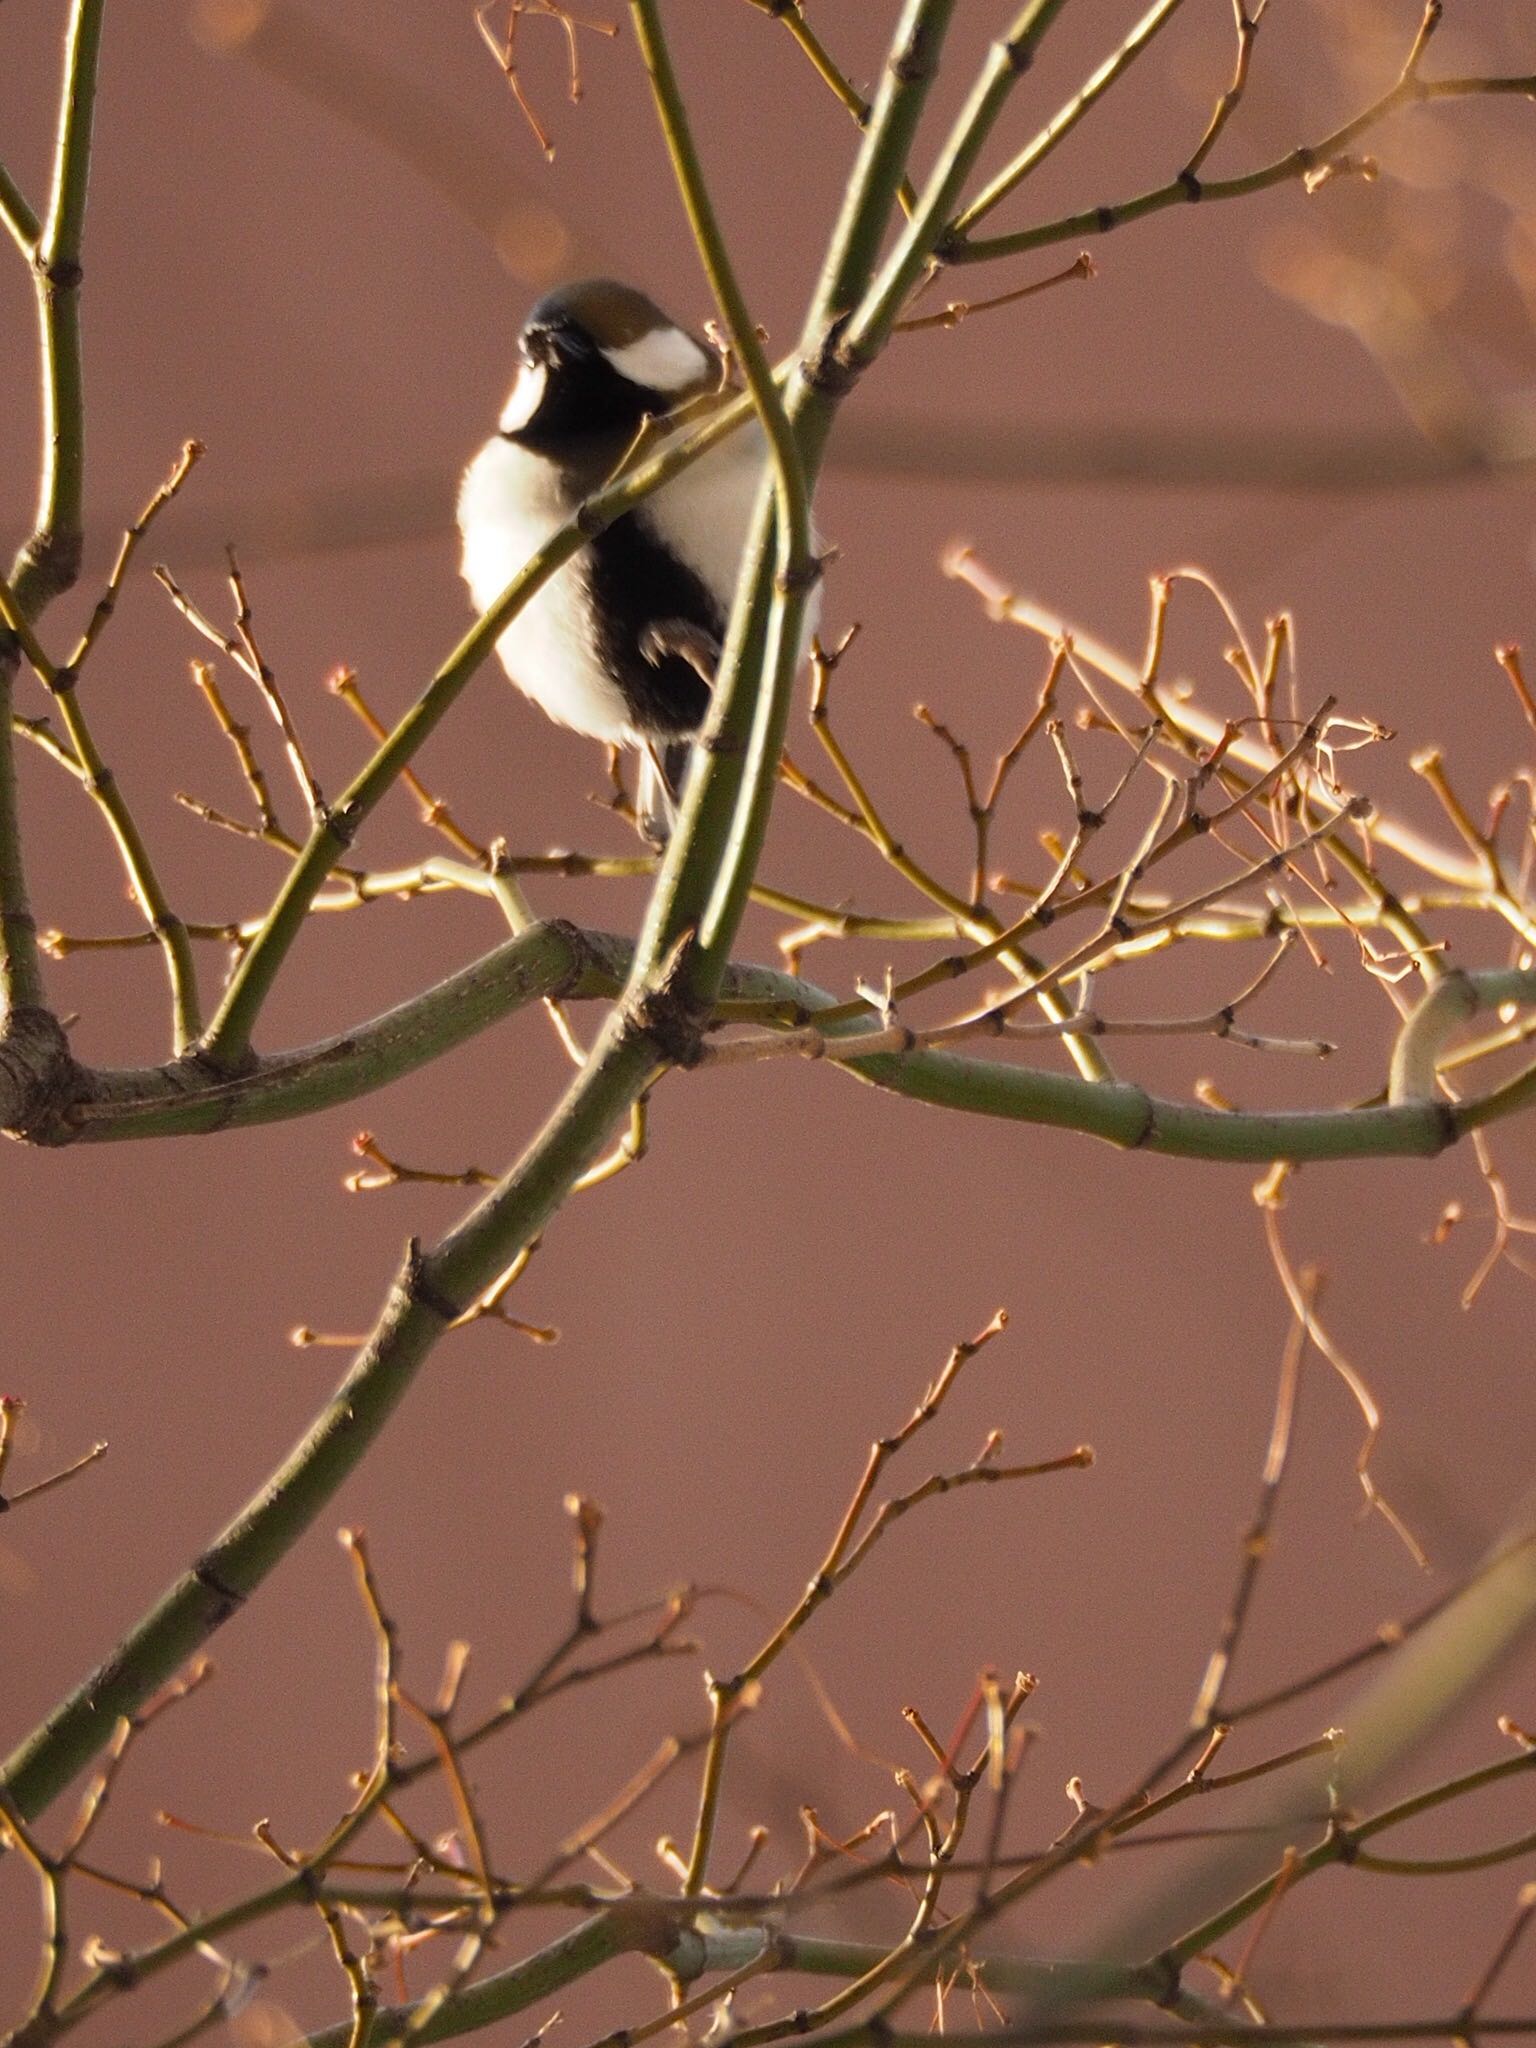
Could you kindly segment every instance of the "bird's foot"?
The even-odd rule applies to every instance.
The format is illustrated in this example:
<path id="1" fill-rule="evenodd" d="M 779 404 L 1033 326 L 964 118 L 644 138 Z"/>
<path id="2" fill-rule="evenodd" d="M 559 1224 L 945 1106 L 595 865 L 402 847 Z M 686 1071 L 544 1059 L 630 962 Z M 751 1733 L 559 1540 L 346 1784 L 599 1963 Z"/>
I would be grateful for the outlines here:
<path id="1" fill-rule="evenodd" d="M 717 638 L 706 629 L 684 619 L 653 621 L 642 630 L 639 640 L 640 652 L 647 662 L 657 668 L 671 656 L 687 662 L 712 690 L 721 649 Z"/>

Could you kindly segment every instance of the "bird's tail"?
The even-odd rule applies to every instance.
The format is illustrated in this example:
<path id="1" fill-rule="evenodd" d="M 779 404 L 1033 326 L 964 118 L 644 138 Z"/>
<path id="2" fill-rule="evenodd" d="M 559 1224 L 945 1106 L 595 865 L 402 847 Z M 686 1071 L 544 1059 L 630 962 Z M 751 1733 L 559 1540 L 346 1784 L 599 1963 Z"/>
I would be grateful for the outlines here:
<path id="1" fill-rule="evenodd" d="M 686 782 L 693 749 L 689 739 L 668 741 L 649 740 L 641 747 L 637 793 L 637 810 L 641 829 L 647 839 L 659 849 L 668 845 Z"/>

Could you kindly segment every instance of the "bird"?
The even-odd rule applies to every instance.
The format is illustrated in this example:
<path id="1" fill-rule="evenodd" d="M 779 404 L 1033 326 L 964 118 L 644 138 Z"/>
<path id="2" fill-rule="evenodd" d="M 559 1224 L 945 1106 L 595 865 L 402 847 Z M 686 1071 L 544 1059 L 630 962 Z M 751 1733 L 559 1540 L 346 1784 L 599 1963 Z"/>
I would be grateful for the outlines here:
<path id="1" fill-rule="evenodd" d="M 635 747 L 640 754 L 638 817 L 648 838 L 664 844 L 683 789 L 693 739 L 705 720 L 733 593 L 766 460 L 762 434 L 750 423 L 613 522 L 549 579 L 511 620 L 496 645 L 509 678 L 553 720 L 613 747 Z M 518 333 L 518 369 L 495 432 L 467 465 L 458 499 L 463 576 L 477 609 L 485 612 L 531 555 L 621 464 L 643 430 L 686 409 L 689 424 L 731 393 L 721 356 L 629 283 L 599 277 L 562 284 L 535 302 Z"/>

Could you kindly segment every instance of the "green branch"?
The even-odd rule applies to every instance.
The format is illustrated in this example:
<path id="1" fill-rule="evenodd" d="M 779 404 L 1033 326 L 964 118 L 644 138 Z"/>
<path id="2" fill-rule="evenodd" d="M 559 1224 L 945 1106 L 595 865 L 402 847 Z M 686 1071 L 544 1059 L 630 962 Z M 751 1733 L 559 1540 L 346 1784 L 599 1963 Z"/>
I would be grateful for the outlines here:
<path id="1" fill-rule="evenodd" d="M 1288 1782 L 1284 1802 L 1241 1817 L 1254 1823 L 1258 1834 L 1217 1846 L 1164 1890 L 1146 1913 L 1110 1938 L 1130 1940 L 1136 1953 L 1153 1948 L 1180 1968 L 1257 1912 L 1293 1876 L 1286 1867 L 1268 1871 L 1256 1884 L 1249 1878 L 1256 1858 L 1273 1858 L 1274 1845 L 1294 1841 L 1308 1814 L 1334 1810 L 1339 1818 L 1295 1864 L 1296 1878 L 1333 1863 L 1348 1863 L 1354 1845 L 1479 1787 L 1536 1769 L 1536 1752 L 1523 1752 L 1395 1803 L 1369 1819 L 1355 1820 L 1356 1803 L 1376 1780 L 1446 1718 L 1486 1674 L 1528 1634 L 1536 1617 L 1536 1532 L 1519 1530 L 1452 1601 L 1403 1647 L 1387 1674 L 1343 1711 L 1344 1739 L 1322 1767 L 1312 1766 Z M 1174 1915 L 1183 1915 L 1177 1938 L 1166 1940 L 1163 1931 Z"/>
<path id="2" fill-rule="evenodd" d="M 787 538 L 786 559 L 780 573 L 805 573 L 813 567 L 807 487 L 799 452 L 764 346 L 737 279 L 709 192 L 661 21 L 658 0 L 631 0 L 640 50 L 649 75 L 666 145 L 699 255 L 773 457 L 779 516 Z"/>
<path id="3" fill-rule="evenodd" d="M 996 121 L 1066 0 L 1028 0 L 1005 33 L 997 38 L 954 125 L 908 223 L 866 297 L 838 340 L 838 359 L 850 369 L 865 366 L 888 341 L 908 297 L 948 231 L 966 181 Z"/>
<path id="4" fill-rule="evenodd" d="M 84 472 L 84 406 L 79 314 L 80 261 L 103 0 L 75 0 L 68 27 L 51 194 L 46 219 L 39 223 L 8 176 L 0 180 L 0 211 L 32 269 L 43 370 L 43 439 L 38 501 L 33 532 L 13 563 L 10 581 L 21 616 L 30 621 L 76 578 L 81 551 Z M 61 1034 L 49 1027 L 36 933 L 28 897 L 13 754 L 12 689 L 18 658 L 17 637 L 9 629 L 0 633 L 0 1000 L 8 1053 L 40 1077 L 55 1076 L 68 1061 Z"/>
<path id="5" fill-rule="evenodd" d="M 620 1955 L 636 1952 L 645 1945 L 632 1926 L 636 1916 L 614 1912 L 592 1917 L 523 1961 L 454 1993 L 430 2015 L 411 2006 L 381 2007 L 369 2038 L 381 2048 L 403 2039 L 424 2045 L 478 2030 L 522 2011 Z M 347 2048 L 356 2039 L 351 2019 L 308 2036 L 307 2048 Z"/>
<path id="6" fill-rule="evenodd" d="M 39 646 L 11 588 L 0 577 L 0 618 L 16 635 L 28 655 L 30 665 L 54 699 L 73 758 L 73 770 L 101 812 L 117 846 L 130 887 L 165 961 L 172 1001 L 174 1046 L 179 1054 L 196 1038 L 200 1022 L 198 985 L 190 938 L 184 920 L 172 909 L 142 833 L 114 773 L 103 758 L 78 699 L 79 674 L 75 665 L 55 666 Z"/>
<path id="7" fill-rule="evenodd" d="M 1359 1845 L 1388 1829 L 1490 1785 L 1530 1774 L 1536 1767 L 1536 1752 L 1528 1751 L 1505 1758 L 1389 1806 L 1368 1819 L 1331 1826 L 1321 1841 L 1186 1933 L 1163 1954 L 1181 1969 L 1262 1909 L 1282 1886 L 1288 1891 L 1293 1884 L 1331 1865 L 1354 1865 L 1386 1874 L 1442 1875 L 1486 1868 L 1526 1852 L 1533 1846 L 1531 1837 L 1465 1856 L 1411 1861 L 1374 1856 L 1359 1850 Z"/>
<path id="8" fill-rule="evenodd" d="M 799 659 L 806 594 L 820 575 L 811 540 L 810 479 L 796 433 L 734 271 L 705 181 L 655 0 L 632 0 L 632 13 L 671 161 L 698 252 L 772 456 L 772 472 L 755 511 L 748 555 L 752 588 L 737 605 L 743 621 L 735 670 L 723 657 L 717 715 L 711 718 L 707 747 L 730 750 L 744 724 L 750 734 L 741 776 L 726 775 L 712 805 L 701 805 L 701 817 L 731 818 L 722 860 L 713 858 L 714 824 L 704 823 L 696 870 L 710 881 L 711 903 L 693 928 L 698 941 L 690 967 L 690 982 L 699 998 L 712 998 L 726 964 L 761 851 L 782 747 L 785 708 Z M 663 870 L 651 943 L 658 959 L 686 928 L 680 870 L 670 876 Z M 742 710 L 734 700 L 747 694 L 739 679 L 754 669 L 758 680 Z M 769 547 L 775 568 L 771 587 L 765 580 Z"/>
<path id="9" fill-rule="evenodd" d="M 813 564 L 793 557 L 794 535 L 808 533 L 809 499 L 833 419 L 851 380 L 821 375 L 841 311 L 864 291 L 895 201 L 954 0 L 908 0 L 895 32 L 883 80 L 813 299 L 785 407 L 799 462 L 776 468 L 775 489 L 760 496 L 711 702 L 676 834 L 659 875 L 638 944 L 632 989 L 647 992 L 677 963 L 690 1014 L 682 1020 L 695 1035 L 725 972 L 766 830 L 806 619 Z M 793 532 L 778 535 L 774 500 L 781 493 L 789 500 Z M 700 250 L 710 275 L 728 276 L 721 250 L 706 246 Z M 679 174 L 692 182 L 693 165 L 680 155 Z"/>
<path id="10" fill-rule="evenodd" d="M 1536 98 L 1536 73 L 1503 77 L 1423 80 L 1415 76 L 1405 78 L 1363 112 L 1312 145 L 1305 145 L 1254 171 L 1224 179 L 1201 179 L 1188 171 L 1131 199 L 1093 207 L 1025 230 L 981 239 L 953 238 L 941 251 L 945 263 L 969 264 L 1022 253 L 1063 242 L 1107 233 L 1119 226 L 1180 205 L 1244 197 L 1322 171 L 1383 120 L 1403 108 L 1437 100 L 1482 95 Z"/>
<path id="11" fill-rule="evenodd" d="M 30 619 L 76 579 L 82 543 L 85 423 L 79 306 L 82 240 L 89 174 L 95 92 L 104 0 L 75 0 L 69 23 L 50 203 L 32 254 L 44 372 L 43 462 L 34 531 L 12 567 L 11 580 L 23 611 Z"/>
<path id="12" fill-rule="evenodd" d="M 229 1080 L 212 1079 L 193 1063 L 85 1075 L 85 1093 L 60 1120 L 55 1141 L 110 1141 L 212 1132 L 298 1117 L 356 1099 L 436 1060 L 513 1012 L 542 998 L 614 997 L 622 986 L 630 958 L 629 944 L 559 923 L 536 924 L 426 991 L 358 1027 L 316 1044 L 259 1060 L 248 1072 Z"/>
<path id="13" fill-rule="evenodd" d="M 1472 1130 L 1517 1113 L 1536 1099 L 1536 1068 L 1529 1068 L 1486 1094 L 1452 1105 L 1425 1085 L 1455 1028 L 1478 1008 L 1536 999 L 1536 976 L 1503 968 L 1448 977 L 1410 1014 L 1392 1058 L 1388 1100 L 1356 1106 L 1280 1111 L 1221 1111 L 1154 1095 L 1131 1083 L 1093 1083 L 1071 1074 L 939 1052 L 880 1053 L 845 1063 L 847 1073 L 889 1092 L 950 1109 L 1080 1132 L 1131 1149 L 1243 1163 L 1434 1155 Z M 357 1099 L 439 1058 L 503 1018 L 540 999 L 613 1000 L 633 972 L 633 948 L 627 939 L 558 922 L 537 924 L 398 1007 L 332 1038 L 257 1061 L 245 1074 L 212 1079 L 194 1060 L 138 1070 L 79 1070 L 77 1096 L 43 1121 L 24 1089 L 8 1097 L 0 1062 L 0 1128 L 40 1143 L 106 1142 L 221 1131 L 293 1118 Z M 832 993 L 778 970 L 748 964 L 731 966 L 721 979 L 715 1017 L 727 1022 L 734 1006 L 751 1005 L 758 1023 L 770 1009 L 790 1028 L 837 1006 Z M 857 1017 L 826 1033 L 827 1057 L 837 1063 L 836 1037 L 864 1028 Z"/>
<path id="14" fill-rule="evenodd" d="M 35 251 L 41 227 L 37 216 L 8 172 L 0 164 L 0 217 L 25 259 L 30 263 Z"/>
<path id="15" fill-rule="evenodd" d="M 1489 969 L 1481 970 L 1452 970 L 1442 975 L 1409 1016 L 1399 1034 L 1392 1057 L 1388 1091 L 1389 1101 L 1396 1103 L 1433 1098 L 1437 1093 L 1436 1070 L 1453 1032 L 1484 1010 L 1531 1001 L 1533 992 L 1532 975 L 1521 969 Z"/>
<path id="16" fill-rule="evenodd" d="M 850 1064 L 847 1070 L 873 1085 L 941 1108 L 1074 1131 L 1132 1150 L 1240 1164 L 1438 1155 L 1458 1134 L 1436 1104 L 1372 1105 L 1321 1110 L 1226 1112 L 1164 1098 L 1127 1082 L 1090 1083 L 1075 1076 L 937 1052 L 876 1055 Z"/>
<path id="17" fill-rule="evenodd" d="M 712 994 L 724 971 L 765 838 L 783 745 L 793 681 L 806 637 L 809 589 L 821 572 L 810 551 L 808 502 L 794 508 L 795 527 L 778 550 L 778 573 L 768 579 L 768 556 L 775 539 L 764 495 L 748 557 L 754 562 L 751 596 L 738 606 L 722 664 L 719 715 L 706 739 L 706 761 L 696 780 L 701 831 L 716 857 L 702 891 L 663 880 L 656 919 L 641 941 L 660 948 L 685 929 L 697 931 L 699 991 Z M 803 492 L 809 492 L 821 465 L 834 417 L 853 380 L 842 370 L 830 375 L 834 343 L 848 310 L 864 293 L 903 185 L 906 166 L 952 16 L 956 0 L 906 0 L 889 48 L 885 68 L 806 321 L 786 409 L 799 457 Z M 745 800 L 727 808 L 735 749 L 744 754 Z M 748 704 L 741 681 L 757 652 L 765 679 Z M 795 482 L 780 468 L 781 492 Z"/>
<path id="18" fill-rule="evenodd" d="M 1319 2042 L 1376 2043 L 1431 2040 L 1464 2041 L 1467 2031 L 1466 2015 L 1458 2013 L 1436 2020 L 1338 2022 L 1330 2018 L 1284 2023 L 1255 2023 L 1248 2019 L 1203 2017 L 1192 2023 L 1113 2023 L 1113 2041 L 1128 2048 L 1230 2048 L 1308 2048 Z M 945 2034 L 947 2048 L 1095 2048 L 1105 2040 L 1105 2024 L 1091 2020 L 1049 2020 L 1002 2025 L 978 2032 L 954 2031 Z M 818 2037 L 823 2048 L 932 2048 L 932 2029 L 899 2029 L 883 2021 L 869 2021 Z M 1478 2015 L 1475 2033 L 1499 2038 L 1536 2036 L 1536 2016 L 1491 2019 Z"/>
<path id="19" fill-rule="evenodd" d="M 590 1919 L 541 1951 L 452 1995 L 428 2015 L 425 2005 L 393 2007 L 380 2012 L 376 2025 L 380 2047 L 402 2037 L 425 2044 L 462 2037 L 518 2013 L 620 1954 L 648 1953 L 684 1982 L 747 1968 L 760 1959 L 776 1972 L 856 1980 L 888 1958 L 889 1946 L 822 1939 L 754 1926 L 677 1927 L 669 1902 L 639 1902 Z M 1167 1992 L 1166 1975 L 1155 1968 L 1003 1957 L 974 1957 L 976 1979 L 993 1993 L 1016 1994 L 1052 1987 L 1073 2004 L 1121 1997 L 1158 2003 Z M 348 2048 L 349 2021 L 308 2036 L 306 2048 Z M 425 2024 L 407 2034 L 418 2014 Z"/>
<path id="20" fill-rule="evenodd" d="M 22 845 L 11 726 L 14 665 L 0 647 L 0 1016 L 3 1020 L 5 1050 L 13 1051 L 12 1038 L 31 1016 L 45 1015 L 45 993 L 36 936 L 36 922 L 30 907 Z M 29 1088 L 43 1085 L 53 1063 L 46 1058 L 37 1063 L 26 1063 L 17 1072 L 18 1081 Z M 8 1080 L 14 1071 L 7 1065 L 3 1070 Z"/>
<path id="21" fill-rule="evenodd" d="M 1028 145 L 984 187 L 953 222 L 952 234 L 963 238 L 978 221 L 1038 168 L 1142 53 L 1183 4 L 1183 0 L 1155 0 L 1147 13 Z"/>

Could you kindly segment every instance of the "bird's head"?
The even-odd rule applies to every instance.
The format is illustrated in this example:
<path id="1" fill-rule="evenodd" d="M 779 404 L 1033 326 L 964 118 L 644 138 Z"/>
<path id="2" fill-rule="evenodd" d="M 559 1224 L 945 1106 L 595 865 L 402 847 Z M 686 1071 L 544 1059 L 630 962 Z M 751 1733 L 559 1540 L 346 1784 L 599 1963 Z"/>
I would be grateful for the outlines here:
<path id="1" fill-rule="evenodd" d="M 563 285 L 540 299 L 529 313 L 519 336 L 520 371 L 501 415 L 500 430 L 506 437 L 552 457 L 597 439 L 630 438 L 646 418 L 659 416 L 720 385 L 720 360 L 640 291 L 609 279 L 594 279 Z"/>

